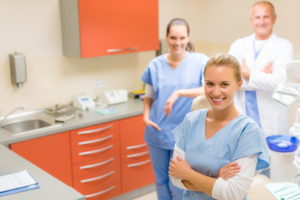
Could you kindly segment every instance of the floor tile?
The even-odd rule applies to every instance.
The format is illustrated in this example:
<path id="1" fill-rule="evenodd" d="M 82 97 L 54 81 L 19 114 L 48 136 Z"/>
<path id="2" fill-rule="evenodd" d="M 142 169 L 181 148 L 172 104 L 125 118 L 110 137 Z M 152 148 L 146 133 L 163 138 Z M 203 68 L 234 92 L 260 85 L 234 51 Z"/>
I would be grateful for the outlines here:
<path id="1" fill-rule="evenodd" d="M 134 199 L 132 200 L 157 200 L 157 195 L 156 191 L 152 191 L 154 192 L 149 193 Z"/>

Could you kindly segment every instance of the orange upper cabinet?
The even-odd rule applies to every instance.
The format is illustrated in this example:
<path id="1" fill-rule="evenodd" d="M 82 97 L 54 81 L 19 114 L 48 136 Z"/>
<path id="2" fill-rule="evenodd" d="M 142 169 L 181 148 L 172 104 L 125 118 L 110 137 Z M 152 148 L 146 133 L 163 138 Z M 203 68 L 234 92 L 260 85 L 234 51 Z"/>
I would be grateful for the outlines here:
<path id="1" fill-rule="evenodd" d="M 60 0 L 63 38 L 63 47 L 64 55 L 68 56 L 84 58 L 135 52 L 153 50 L 159 50 L 158 21 L 158 0 Z"/>

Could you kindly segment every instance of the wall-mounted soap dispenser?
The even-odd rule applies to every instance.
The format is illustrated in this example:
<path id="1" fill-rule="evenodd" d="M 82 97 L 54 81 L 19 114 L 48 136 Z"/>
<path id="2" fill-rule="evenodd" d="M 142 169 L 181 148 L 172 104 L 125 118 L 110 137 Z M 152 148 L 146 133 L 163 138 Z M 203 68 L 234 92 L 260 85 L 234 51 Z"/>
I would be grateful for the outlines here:
<path id="1" fill-rule="evenodd" d="M 22 88 L 24 82 L 25 83 L 27 81 L 26 68 L 25 56 L 24 55 L 19 53 L 14 53 L 16 54 L 9 54 L 10 64 L 11 77 L 11 81 L 13 85 L 15 84 L 20 88 Z"/>

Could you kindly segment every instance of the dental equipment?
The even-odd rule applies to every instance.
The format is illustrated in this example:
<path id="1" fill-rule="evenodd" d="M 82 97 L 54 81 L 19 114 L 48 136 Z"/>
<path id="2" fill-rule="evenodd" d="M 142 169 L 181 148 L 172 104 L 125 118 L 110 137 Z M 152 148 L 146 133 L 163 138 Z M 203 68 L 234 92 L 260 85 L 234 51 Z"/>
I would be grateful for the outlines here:
<path id="1" fill-rule="evenodd" d="M 292 79 L 293 75 L 295 69 L 298 68 L 300 69 L 300 61 L 293 61 L 285 64 L 286 72 L 286 77 L 284 81 L 276 88 L 272 95 L 273 99 L 284 105 L 289 107 L 290 106 L 294 103 L 300 101 L 300 84 L 290 83 L 291 79 Z M 299 88 L 298 89 L 298 90 L 294 88 L 295 87 Z"/>
<path id="2" fill-rule="evenodd" d="M 300 60 L 296 61 L 289 62 L 285 64 L 286 72 L 286 77 L 282 83 L 276 88 L 272 95 L 273 99 L 284 105 L 288 107 L 297 102 L 300 102 L 300 84 L 290 83 L 294 74 L 294 72 L 297 68 L 300 69 Z M 295 153 L 293 164 L 298 168 L 298 169 L 300 173 L 300 149 L 298 148 L 296 155 Z M 298 119 L 297 114 L 296 112 L 296 120 Z M 292 131 L 294 132 L 298 127 L 297 127 Z M 295 178 L 299 176 L 299 174 L 295 176 Z M 295 136 L 298 134 L 294 134 Z M 295 111 L 298 112 L 298 111 L 299 110 Z"/>

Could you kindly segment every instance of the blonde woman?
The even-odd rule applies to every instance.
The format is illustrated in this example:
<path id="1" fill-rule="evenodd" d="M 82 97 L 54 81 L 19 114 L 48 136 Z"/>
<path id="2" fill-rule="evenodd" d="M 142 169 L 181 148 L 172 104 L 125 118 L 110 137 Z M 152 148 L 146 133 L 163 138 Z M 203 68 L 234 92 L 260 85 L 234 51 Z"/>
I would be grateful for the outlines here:
<path id="1" fill-rule="evenodd" d="M 186 115 L 185 119 L 177 128 L 172 131 L 176 141 L 173 158 L 169 165 L 169 174 L 174 184 L 178 187 L 186 190 L 184 194 L 184 200 L 197 200 L 195 199 L 208 200 L 216 199 L 223 200 L 236 200 L 245 199 L 251 184 L 255 171 L 265 168 L 269 166 L 269 161 L 268 148 L 263 135 L 257 123 L 252 119 L 241 113 L 235 108 L 234 101 L 235 93 L 241 88 L 243 81 L 241 77 L 240 65 L 236 58 L 228 54 L 219 54 L 208 61 L 204 71 L 204 89 L 206 97 L 211 106 L 211 109 L 205 109 L 192 112 Z M 233 161 L 237 162 L 241 167 L 240 172 L 226 181 L 218 176 L 220 168 Z"/>

